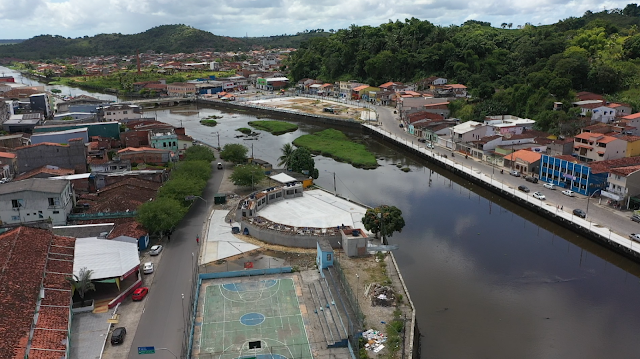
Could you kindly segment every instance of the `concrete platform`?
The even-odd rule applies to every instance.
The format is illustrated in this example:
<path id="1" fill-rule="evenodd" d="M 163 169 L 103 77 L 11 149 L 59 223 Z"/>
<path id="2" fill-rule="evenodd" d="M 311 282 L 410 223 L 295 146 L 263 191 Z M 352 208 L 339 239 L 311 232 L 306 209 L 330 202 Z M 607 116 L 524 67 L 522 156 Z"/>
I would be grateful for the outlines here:
<path id="1" fill-rule="evenodd" d="M 333 195 L 322 190 L 305 190 L 303 196 L 295 198 L 279 201 L 266 207 L 258 212 L 258 215 L 277 223 L 298 227 L 306 227 L 325 228 L 334 227 L 342 225 L 349 226 L 353 228 L 365 228 L 362 224 L 362 218 L 366 212 L 366 208 Z"/>
<path id="2" fill-rule="evenodd" d="M 225 217 L 228 211 L 224 210 L 214 210 L 209 220 L 206 236 L 201 244 L 203 247 L 200 256 L 200 265 L 204 264 L 247 252 L 257 249 L 258 246 L 245 242 L 235 236 L 231 232 L 232 228 L 231 224 L 225 221 Z"/>

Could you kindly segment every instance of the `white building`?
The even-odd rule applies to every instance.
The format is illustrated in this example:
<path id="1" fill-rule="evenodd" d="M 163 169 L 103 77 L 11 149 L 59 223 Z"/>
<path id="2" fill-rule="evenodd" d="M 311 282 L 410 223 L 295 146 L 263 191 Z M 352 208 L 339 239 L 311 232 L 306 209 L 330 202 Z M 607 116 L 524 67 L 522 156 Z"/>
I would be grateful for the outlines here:
<path id="1" fill-rule="evenodd" d="M 142 112 L 140 107 L 136 105 L 122 104 L 113 104 L 102 109 L 104 118 L 105 120 L 110 122 L 115 121 L 138 119 L 142 117 Z"/>
<path id="2" fill-rule="evenodd" d="M 455 126 L 450 127 L 450 132 L 452 141 L 456 143 L 466 143 L 471 141 L 475 141 L 479 140 L 487 135 L 488 130 L 488 126 L 478 122 L 474 121 L 468 121 Z"/>
<path id="3" fill-rule="evenodd" d="M 487 116 L 485 119 L 484 124 L 491 128 L 490 129 L 488 135 L 504 135 L 509 133 L 512 135 L 516 135 L 520 134 L 524 131 L 533 129 L 535 122 L 535 120 L 520 118 L 516 116 L 508 115 L 499 115 L 497 116 Z"/>
<path id="4" fill-rule="evenodd" d="M 50 218 L 53 225 L 62 225 L 66 224 L 67 216 L 71 211 L 74 205 L 74 194 L 69 180 L 53 180 L 41 178 L 33 178 L 24 180 L 0 184 L 0 221 L 4 224 L 27 223 L 31 222 L 44 221 Z"/>

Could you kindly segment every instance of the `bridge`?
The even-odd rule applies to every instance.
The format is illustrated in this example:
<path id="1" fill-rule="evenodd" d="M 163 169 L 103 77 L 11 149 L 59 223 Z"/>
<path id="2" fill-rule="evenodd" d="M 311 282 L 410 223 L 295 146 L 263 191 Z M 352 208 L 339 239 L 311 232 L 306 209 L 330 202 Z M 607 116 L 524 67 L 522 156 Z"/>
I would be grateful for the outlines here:
<path id="1" fill-rule="evenodd" d="M 126 101 L 126 103 L 140 106 L 146 108 L 150 108 L 168 106 L 175 106 L 189 104 L 195 101 L 196 97 L 165 97 L 167 98 L 144 99 L 138 100 Z"/>

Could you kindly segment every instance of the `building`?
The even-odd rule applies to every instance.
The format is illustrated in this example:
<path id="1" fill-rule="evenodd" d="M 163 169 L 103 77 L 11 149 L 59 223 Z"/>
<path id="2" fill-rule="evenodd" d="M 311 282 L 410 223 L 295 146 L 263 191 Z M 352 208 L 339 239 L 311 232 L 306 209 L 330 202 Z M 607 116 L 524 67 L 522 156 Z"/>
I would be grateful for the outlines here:
<path id="1" fill-rule="evenodd" d="M 20 223 L 41 222 L 50 219 L 54 225 L 62 225 L 66 224 L 67 216 L 71 211 L 75 203 L 75 199 L 74 192 L 69 181 L 57 180 L 56 181 L 42 178 L 33 178 L 25 180 L 8 182 L 0 186 L 0 220 L 3 225 Z"/>
<path id="2" fill-rule="evenodd" d="M 504 157 L 503 161 L 503 166 L 516 170 L 524 174 L 537 174 L 539 171 L 540 160 L 542 156 L 540 152 L 537 152 L 529 150 L 519 150 L 508 155 Z"/>
<path id="3" fill-rule="evenodd" d="M 60 176 L 64 176 L 73 175 L 74 171 L 70 169 L 66 169 L 60 168 L 53 166 L 44 166 L 19 175 L 13 180 L 18 181 L 33 178 L 48 178 Z"/>
<path id="4" fill-rule="evenodd" d="M 97 109 L 101 106 L 108 102 L 103 100 L 84 95 L 79 95 L 70 100 L 62 102 L 56 104 L 57 109 L 57 113 L 76 112 L 84 112 L 97 113 Z"/>
<path id="5" fill-rule="evenodd" d="M 197 91 L 195 83 L 181 82 L 177 82 L 175 83 L 167 84 L 167 92 L 168 96 L 184 97 L 191 96 L 195 95 Z"/>
<path id="6" fill-rule="evenodd" d="M 31 358 L 50 359 L 69 358 L 70 340 L 72 288 L 66 278 L 73 274 L 75 238 L 56 236 L 50 230 L 22 226 L 0 234 L 0 266 L 3 270 L 1 276 L 4 289 L 0 291 L 0 336 L 0 358 Z"/>
<path id="7" fill-rule="evenodd" d="M 497 116 L 487 116 L 484 121 L 485 125 L 489 126 L 493 133 L 489 132 L 489 135 L 504 135 L 509 134 L 514 135 L 518 135 L 527 130 L 532 130 L 535 123 L 535 120 L 520 118 L 519 117 L 510 115 L 499 115 Z"/>
<path id="8" fill-rule="evenodd" d="M 628 209 L 640 209 L 640 198 L 637 197 L 640 195 L 640 157 L 630 157 L 625 158 L 591 163 L 592 171 L 598 173 L 604 172 L 608 173 L 606 188 L 602 189 L 600 193 L 603 197 L 608 198 L 608 203 L 614 207 Z"/>
<path id="9" fill-rule="evenodd" d="M 132 163 L 164 164 L 174 160 L 173 152 L 167 149 L 153 148 L 148 147 L 134 148 L 129 147 L 122 149 L 117 152 L 120 160 L 128 160 Z"/>
<path id="10" fill-rule="evenodd" d="M 568 189 L 581 194 L 589 196 L 598 190 L 606 188 L 608 174 L 604 172 L 593 173 L 589 164 L 580 162 L 575 158 L 571 156 L 558 156 L 554 157 L 543 154 L 540 160 L 540 167 L 539 176 L 540 180 L 554 184 L 561 188 Z"/>
<path id="11" fill-rule="evenodd" d="M 86 123 L 62 125 L 54 125 L 38 126 L 34 128 L 34 133 L 52 132 L 83 128 L 88 128 L 88 135 L 90 138 L 96 136 L 107 138 L 120 139 L 120 123 L 116 121 L 112 122 L 104 122 Z"/>
<path id="12" fill-rule="evenodd" d="M 38 133 L 31 135 L 31 144 L 34 145 L 47 142 L 50 143 L 64 144 L 68 143 L 73 139 L 81 138 L 84 144 L 89 142 L 88 130 L 85 126 L 85 128 L 74 129 L 63 131 L 54 132 Z"/>
<path id="13" fill-rule="evenodd" d="M 573 154 L 579 161 L 586 162 L 598 161 L 614 159 L 626 157 L 627 143 L 626 141 L 610 136 L 599 133 L 589 132 L 584 132 L 574 137 L 574 152 Z"/>
<path id="14" fill-rule="evenodd" d="M 289 83 L 289 79 L 286 77 L 273 77 L 271 78 L 258 78 L 256 84 L 256 88 L 270 91 L 275 90 L 282 89 L 287 87 Z"/>
<path id="15" fill-rule="evenodd" d="M 4 131 L 11 133 L 22 132 L 30 133 L 34 132 L 35 127 L 43 124 L 44 120 L 44 117 L 42 113 L 26 113 L 20 114 L 11 115 L 9 119 L 5 121 L 2 125 Z"/>
<path id="16" fill-rule="evenodd" d="M 18 161 L 18 173 L 22 173 L 30 171 L 34 169 L 49 165 L 61 168 L 71 169 L 78 173 L 85 173 L 87 170 L 87 149 L 82 139 L 71 139 L 66 145 L 54 143 L 42 143 L 21 147 L 16 149 Z"/>
<path id="17" fill-rule="evenodd" d="M 450 128 L 450 132 L 452 141 L 456 143 L 465 143 L 478 140 L 487 135 L 487 126 L 481 123 L 474 121 L 468 121 L 457 125 Z"/>
<path id="18" fill-rule="evenodd" d="M 106 107 L 102 107 L 101 110 L 102 117 L 106 121 L 122 121 L 140 119 L 142 116 L 142 112 L 140 107 L 136 105 L 120 104 L 114 104 Z"/>
<path id="19" fill-rule="evenodd" d="M 148 141 L 149 145 L 153 148 L 166 149 L 171 151 L 174 155 L 177 154 L 179 149 L 178 136 L 173 129 L 152 129 L 148 131 L 149 140 Z"/>
<path id="20" fill-rule="evenodd" d="M 53 114 L 51 107 L 49 98 L 46 93 L 39 93 L 41 94 L 36 94 L 29 96 L 30 106 L 31 110 L 35 112 L 39 112 L 43 114 L 45 118 L 50 118 Z"/>

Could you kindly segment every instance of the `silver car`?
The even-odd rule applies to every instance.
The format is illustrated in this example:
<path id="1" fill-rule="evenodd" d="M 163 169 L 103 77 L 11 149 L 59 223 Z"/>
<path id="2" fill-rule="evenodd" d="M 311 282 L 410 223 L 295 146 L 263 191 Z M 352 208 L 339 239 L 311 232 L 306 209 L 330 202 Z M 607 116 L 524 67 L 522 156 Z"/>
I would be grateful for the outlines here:
<path id="1" fill-rule="evenodd" d="M 143 273 L 146 274 L 150 274 L 154 272 L 154 264 L 151 262 L 145 262 L 143 266 Z"/>
<path id="2" fill-rule="evenodd" d="M 534 192 L 533 195 L 533 197 L 540 200 L 544 200 L 546 199 L 545 195 L 540 192 Z"/>
<path id="3" fill-rule="evenodd" d="M 575 193 L 573 191 L 569 190 L 564 190 L 563 189 L 562 194 L 570 197 L 574 197 L 575 195 Z"/>
<path id="4" fill-rule="evenodd" d="M 162 251 L 163 249 L 162 245 L 155 245 L 151 247 L 149 253 L 151 256 L 155 256 L 159 255 Z"/>

